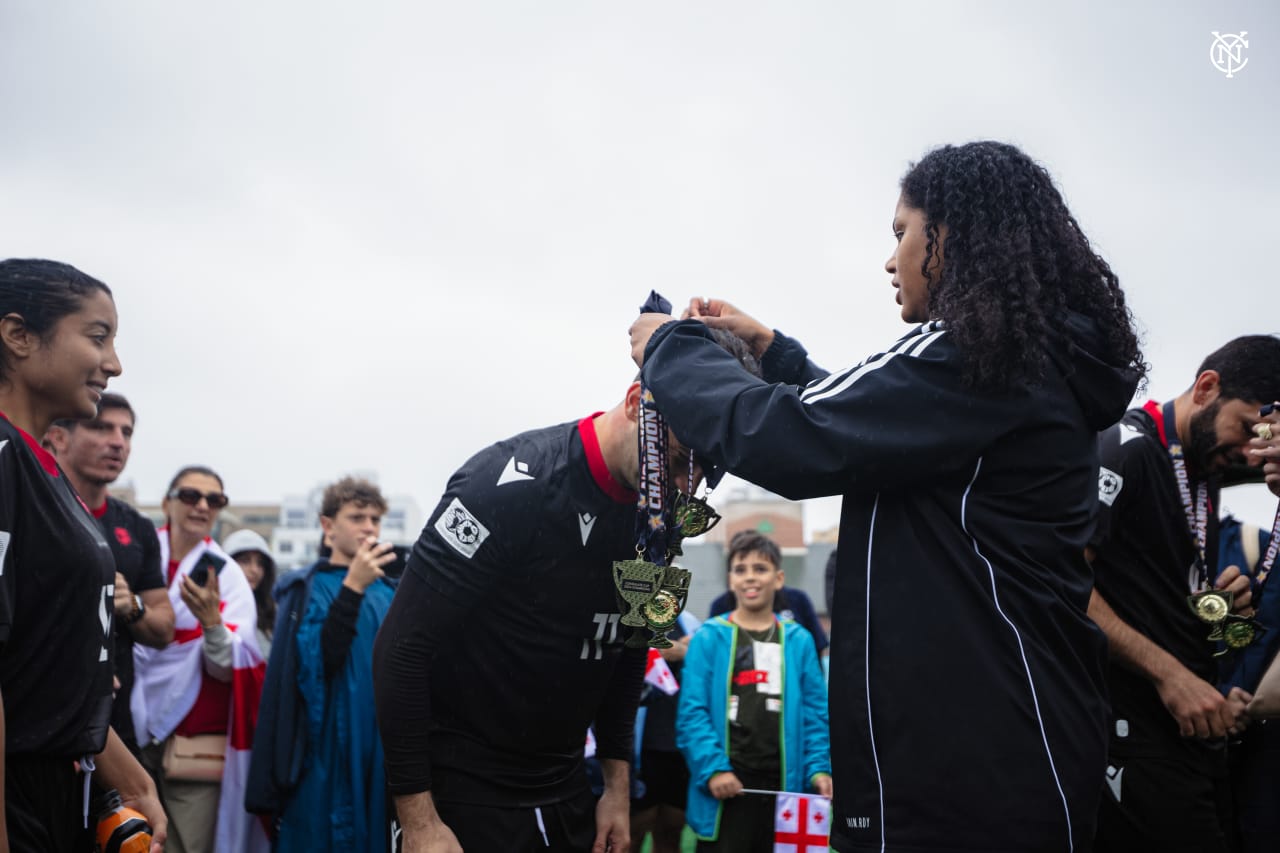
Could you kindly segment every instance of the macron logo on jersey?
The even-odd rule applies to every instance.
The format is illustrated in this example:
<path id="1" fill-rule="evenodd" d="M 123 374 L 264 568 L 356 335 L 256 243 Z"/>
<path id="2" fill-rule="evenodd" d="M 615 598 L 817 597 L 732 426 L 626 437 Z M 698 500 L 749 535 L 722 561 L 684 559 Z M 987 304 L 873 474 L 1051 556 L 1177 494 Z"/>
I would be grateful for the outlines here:
<path id="1" fill-rule="evenodd" d="M 1143 437 L 1143 433 L 1131 425 L 1122 423 L 1119 426 L 1120 444 L 1123 445 L 1129 441 Z"/>
<path id="2" fill-rule="evenodd" d="M 528 463 L 522 462 L 518 462 L 513 454 L 504 468 L 498 480 L 496 485 L 500 486 L 509 483 L 536 479 L 529 471 Z"/>
<path id="3" fill-rule="evenodd" d="M 489 535 L 490 531 L 474 517 L 468 509 L 455 497 L 435 523 L 435 529 L 447 544 L 463 556 L 470 559 Z"/>
<path id="4" fill-rule="evenodd" d="M 596 518 L 589 513 L 584 512 L 578 514 L 578 518 L 583 545 L 586 546 Z"/>

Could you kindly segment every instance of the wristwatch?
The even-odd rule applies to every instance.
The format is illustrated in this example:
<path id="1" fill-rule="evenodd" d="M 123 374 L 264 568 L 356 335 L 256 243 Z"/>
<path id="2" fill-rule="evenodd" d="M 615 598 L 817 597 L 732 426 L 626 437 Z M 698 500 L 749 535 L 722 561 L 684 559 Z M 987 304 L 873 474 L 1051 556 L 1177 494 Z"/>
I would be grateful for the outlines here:
<path id="1" fill-rule="evenodd" d="M 140 620 L 145 613 L 145 605 L 140 595 L 134 592 L 133 597 L 133 609 L 129 615 L 123 620 L 125 624 L 130 625 L 134 624 Z"/>

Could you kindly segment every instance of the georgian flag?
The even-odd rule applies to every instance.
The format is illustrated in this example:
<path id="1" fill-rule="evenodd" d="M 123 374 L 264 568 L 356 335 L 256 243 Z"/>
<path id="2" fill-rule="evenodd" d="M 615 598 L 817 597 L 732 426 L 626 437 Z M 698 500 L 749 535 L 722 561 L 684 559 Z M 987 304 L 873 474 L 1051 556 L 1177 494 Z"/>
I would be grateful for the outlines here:
<path id="1" fill-rule="evenodd" d="M 831 802 L 827 798 L 814 795 L 780 793 L 776 799 L 774 853 L 825 853 L 829 846 L 829 828 L 831 812 Z"/>
<path id="2" fill-rule="evenodd" d="M 668 695 L 673 695 L 679 691 L 679 685 L 669 666 L 661 656 L 658 649 L 650 648 L 646 665 L 644 681 L 654 686 Z"/>

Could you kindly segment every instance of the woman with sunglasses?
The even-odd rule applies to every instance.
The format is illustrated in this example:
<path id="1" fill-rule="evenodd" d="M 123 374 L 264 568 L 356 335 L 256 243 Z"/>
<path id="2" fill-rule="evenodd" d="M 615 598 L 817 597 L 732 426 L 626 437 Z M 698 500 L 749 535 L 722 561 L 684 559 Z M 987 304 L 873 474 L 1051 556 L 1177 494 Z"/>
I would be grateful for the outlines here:
<path id="1" fill-rule="evenodd" d="M 153 783 L 108 724 L 112 702 L 111 619 L 115 567 L 111 552 L 96 523 L 55 462 L 37 441 L 56 418 L 92 418 L 108 381 L 122 372 L 114 347 L 118 317 L 109 287 L 70 266 L 46 260 L 0 261 L 0 738 L 4 744 L 0 853 L 12 850 L 70 851 L 77 848 L 85 824 L 89 783 L 119 790 L 127 804 L 143 812 L 155 829 L 153 851 L 163 848 L 166 822 Z"/>
<path id="2" fill-rule="evenodd" d="M 257 615 L 253 592 L 240 567 L 210 538 L 220 511 L 228 502 L 220 476 L 205 466 L 189 466 L 180 470 L 171 482 L 162 505 L 167 522 L 159 531 L 162 566 L 167 566 L 168 589 L 175 616 L 175 640 L 162 650 L 135 646 L 135 686 L 131 706 L 144 763 L 157 779 L 161 798 L 170 817 L 168 852 L 211 853 L 215 850 L 245 850 L 252 839 L 261 842 L 261 831 L 243 809 L 243 769 L 236 755 L 250 746 L 253 720 L 235 715 L 236 708 L 255 708 L 264 665 L 254 631 Z"/>

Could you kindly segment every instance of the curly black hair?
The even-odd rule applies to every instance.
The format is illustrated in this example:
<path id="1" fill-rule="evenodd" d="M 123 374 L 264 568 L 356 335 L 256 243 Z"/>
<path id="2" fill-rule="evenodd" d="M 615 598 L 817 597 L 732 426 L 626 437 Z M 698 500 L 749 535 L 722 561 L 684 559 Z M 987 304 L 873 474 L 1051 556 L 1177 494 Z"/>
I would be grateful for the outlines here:
<path id="1" fill-rule="evenodd" d="M 902 202 L 926 215 L 926 260 L 921 270 L 929 284 L 929 315 L 946 323 L 963 357 L 966 383 L 978 388 L 1006 388 L 1022 382 L 1036 383 L 1043 378 L 1048 362 L 1047 342 L 1061 329 L 1063 317 L 1071 310 L 1094 320 L 1100 331 L 1105 351 L 1093 353 L 1109 363 L 1133 369 L 1141 382 L 1148 372 L 1124 295 L 1111 268 L 1092 248 L 1045 169 L 1013 145 L 992 141 L 938 147 L 908 169 L 901 181 Z M 929 269 L 943 224 L 947 230 L 942 246 L 942 268 L 935 281 Z"/>

